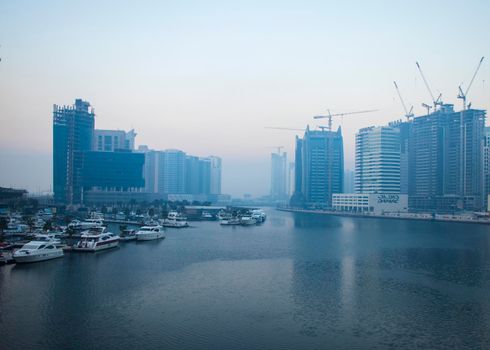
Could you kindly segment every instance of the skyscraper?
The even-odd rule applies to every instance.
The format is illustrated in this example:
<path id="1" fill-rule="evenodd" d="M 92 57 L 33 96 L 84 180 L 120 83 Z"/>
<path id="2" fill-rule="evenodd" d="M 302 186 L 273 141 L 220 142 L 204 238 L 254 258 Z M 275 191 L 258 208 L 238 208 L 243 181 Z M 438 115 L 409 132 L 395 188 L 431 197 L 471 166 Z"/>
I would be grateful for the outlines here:
<path id="1" fill-rule="evenodd" d="M 287 155 L 284 151 L 281 155 L 280 151 L 277 153 L 271 153 L 271 183 L 270 196 L 274 199 L 285 199 L 287 195 L 287 180 L 286 182 L 287 172 L 286 166 L 287 162 Z"/>
<path id="2" fill-rule="evenodd" d="M 53 112 L 53 180 L 54 200 L 59 203 L 72 204 L 77 204 L 81 202 L 82 198 L 82 189 L 80 169 L 81 152 L 90 151 L 93 143 L 94 119 L 95 114 L 89 103 L 80 99 L 76 99 L 74 106 L 62 106 L 54 105 Z"/>
<path id="3" fill-rule="evenodd" d="M 118 150 L 133 150 L 135 141 L 136 134 L 133 129 L 127 132 L 120 130 L 107 130 L 95 129 L 94 132 L 93 142 L 94 140 L 93 149 L 95 151 L 105 151 L 112 152 Z"/>
<path id="4" fill-rule="evenodd" d="M 221 194 L 221 185 L 222 163 L 221 158 L 215 156 L 211 156 L 207 158 L 210 160 L 210 194 L 212 194 L 216 195 Z"/>
<path id="5" fill-rule="evenodd" d="M 452 105 L 443 105 L 440 110 L 426 116 L 414 118 L 411 124 L 409 147 L 409 198 L 411 207 L 418 209 L 447 211 L 459 209 L 480 210 L 483 205 L 483 195 L 484 189 L 483 182 L 483 149 L 485 114 L 484 110 L 469 109 L 455 112 Z"/>
<path id="6" fill-rule="evenodd" d="M 484 150 L 483 173 L 484 189 L 485 187 L 484 194 L 484 207 L 488 212 L 488 197 L 490 193 L 490 127 L 486 127 L 484 137 Z"/>
<path id="7" fill-rule="evenodd" d="M 390 126 L 375 126 L 360 129 L 356 136 L 355 175 L 355 192 L 368 194 L 371 193 L 400 193 L 400 129 Z"/>
<path id="8" fill-rule="evenodd" d="M 343 140 L 340 126 L 337 131 L 314 130 L 314 132 L 307 127 L 303 139 L 296 138 L 296 167 L 295 192 L 291 200 L 291 205 L 298 205 L 302 203 L 307 206 L 326 207 L 331 207 L 333 193 L 342 193 L 343 189 L 344 164 L 343 149 Z"/>

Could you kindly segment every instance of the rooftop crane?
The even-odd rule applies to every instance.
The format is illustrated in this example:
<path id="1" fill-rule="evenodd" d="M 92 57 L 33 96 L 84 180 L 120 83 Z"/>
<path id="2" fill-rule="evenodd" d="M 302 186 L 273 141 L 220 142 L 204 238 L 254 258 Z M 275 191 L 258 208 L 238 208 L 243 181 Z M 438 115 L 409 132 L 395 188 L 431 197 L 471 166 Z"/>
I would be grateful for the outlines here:
<path id="1" fill-rule="evenodd" d="M 407 110 L 407 108 L 405 104 L 396 82 L 395 80 L 394 83 L 394 84 L 399 97 L 401 103 L 405 112 L 405 116 L 407 119 L 407 121 L 414 117 L 413 110 L 413 104 L 410 109 L 411 110 Z"/>
<path id="2" fill-rule="evenodd" d="M 430 113 L 430 109 L 433 107 L 425 103 L 422 103 L 422 107 L 426 108 L 427 110 L 427 115 L 431 114 Z"/>
<path id="3" fill-rule="evenodd" d="M 458 87 L 459 91 L 457 98 L 462 99 L 463 101 L 463 110 L 467 109 L 466 103 L 467 95 L 471 87 L 480 68 L 484 59 L 484 55 L 480 60 L 475 71 L 469 84 L 465 92 L 464 93 L 462 89 L 460 84 Z M 468 109 L 471 108 L 471 102 L 468 106 Z"/>
<path id="4" fill-rule="evenodd" d="M 434 110 L 436 110 L 438 105 L 442 105 L 443 104 L 441 100 L 442 94 L 439 94 L 438 98 L 436 99 L 435 99 L 431 89 L 426 79 L 418 62 L 416 62 L 417 67 L 423 80 L 426 87 L 431 97 L 433 105 L 434 105 Z M 428 107 L 424 106 L 425 107 L 427 108 Z"/>
<path id="5" fill-rule="evenodd" d="M 281 154 L 281 149 L 286 148 L 283 146 L 270 146 L 266 148 L 277 148 L 277 154 L 281 155 L 279 154 Z"/>
<path id="6" fill-rule="evenodd" d="M 282 130 L 299 131 L 304 131 L 304 129 L 294 128 L 278 127 L 263 127 L 266 129 L 271 129 Z"/>
<path id="7" fill-rule="evenodd" d="M 317 119 L 327 118 L 328 120 L 328 125 L 327 129 L 328 131 L 332 131 L 332 118 L 336 116 L 342 116 L 342 117 L 346 115 L 356 114 L 372 112 L 379 111 L 376 109 L 374 110 L 367 110 L 351 112 L 341 113 L 331 114 L 329 109 L 328 111 L 327 109 L 328 114 L 323 116 L 319 115 L 320 116 L 315 116 L 312 118 Z"/>

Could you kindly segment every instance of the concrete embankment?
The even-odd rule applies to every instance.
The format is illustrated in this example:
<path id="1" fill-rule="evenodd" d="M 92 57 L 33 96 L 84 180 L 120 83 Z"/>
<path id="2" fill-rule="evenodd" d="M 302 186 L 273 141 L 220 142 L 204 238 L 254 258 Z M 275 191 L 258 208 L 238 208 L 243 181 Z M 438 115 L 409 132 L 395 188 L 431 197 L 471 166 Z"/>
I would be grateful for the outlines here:
<path id="1" fill-rule="evenodd" d="M 324 215 L 342 216 L 346 217 L 369 218 L 396 219 L 408 220 L 431 221 L 451 222 L 466 223 L 490 225 L 490 217 L 481 217 L 457 215 L 443 214 L 419 213 L 397 213 L 375 214 L 366 214 L 347 212 L 308 209 L 286 208 L 276 208 L 276 210 L 291 212 L 306 213 Z"/>

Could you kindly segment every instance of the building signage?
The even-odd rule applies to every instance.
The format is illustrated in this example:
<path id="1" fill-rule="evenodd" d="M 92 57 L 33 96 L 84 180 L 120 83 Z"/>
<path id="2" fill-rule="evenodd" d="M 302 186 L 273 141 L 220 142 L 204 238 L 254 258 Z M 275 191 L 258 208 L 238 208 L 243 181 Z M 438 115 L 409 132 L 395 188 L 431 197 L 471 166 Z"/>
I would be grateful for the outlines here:
<path id="1" fill-rule="evenodd" d="M 377 196 L 377 202 L 380 203 L 399 203 L 400 199 L 400 196 L 397 194 L 381 194 Z"/>

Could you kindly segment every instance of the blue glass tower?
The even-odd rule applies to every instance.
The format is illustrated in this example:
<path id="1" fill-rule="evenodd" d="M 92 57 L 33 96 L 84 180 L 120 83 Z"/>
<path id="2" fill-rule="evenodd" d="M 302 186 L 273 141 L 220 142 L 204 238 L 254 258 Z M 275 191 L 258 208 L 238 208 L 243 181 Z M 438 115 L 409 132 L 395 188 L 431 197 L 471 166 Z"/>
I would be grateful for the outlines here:
<path id="1" fill-rule="evenodd" d="M 94 112 L 89 103 L 80 99 L 76 99 L 74 106 L 60 106 L 54 105 L 53 112 L 53 182 L 54 198 L 55 202 L 67 204 L 71 205 L 80 203 L 82 198 L 82 189 L 80 167 L 76 165 L 81 159 L 81 152 L 90 151 L 92 146 L 94 126 Z"/>

